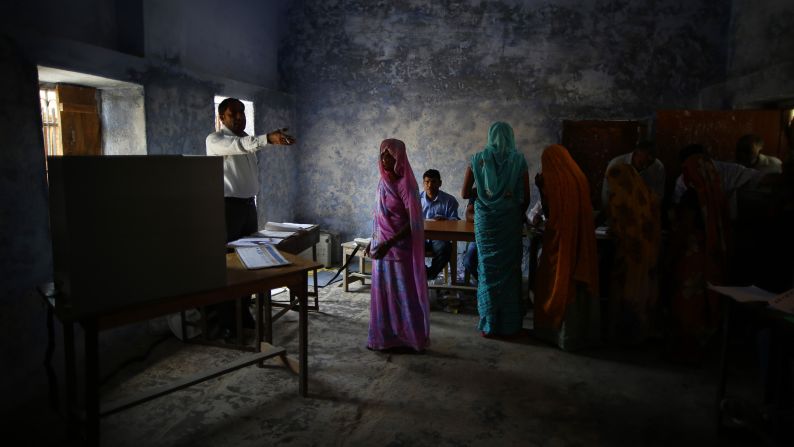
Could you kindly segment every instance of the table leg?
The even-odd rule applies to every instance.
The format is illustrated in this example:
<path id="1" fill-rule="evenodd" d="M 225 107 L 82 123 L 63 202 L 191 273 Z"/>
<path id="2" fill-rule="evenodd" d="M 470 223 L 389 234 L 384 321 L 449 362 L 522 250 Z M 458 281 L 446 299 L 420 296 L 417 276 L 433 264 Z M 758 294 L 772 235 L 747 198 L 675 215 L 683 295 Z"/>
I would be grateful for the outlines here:
<path id="1" fill-rule="evenodd" d="M 75 355 L 74 336 L 74 323 L 70 321 L 62 322 L 64 341 L 64 351 L 66 399 L 65 405 L 66 409 L 67 433 L 70 439 L 74 439 L 78 433 L 77 429 L 76 410 L 76 391 L 77 387 Z"/>
<path id="2" fill-rule="evenodd" d="M 98 446 L 100 439 L 99 406 L 99 371 L 98 348 L 98 335 L 97 322 L 94 320 L 88 320 L 82 324 L 84 330 L 85 346 L 85 410 L 86 418 L 85 422 L 86 436 L 86 444 L 92 446 Z"/>
<path id="3" fill-rule="evenodd" d="M 264 341 L 272 345 L 273 341 L 273 331 L 272 327 L 273 323 L 272 314 L 272 298 L 270 290 L 265 291 L 261 294 L 265 298 L 263 303 L 264 313 Z"/>
<path id="4" fill-rule="evenodd" d="M 299 395 L 306 398 L 308 392 L 307 347 L 308 335 L 307 282 L 306 272 L 303 273 L 302 285 L 298 288 L 299 312 Z"/>
<path id="5" fill-rule="evenodd" d="M 256 329 L 256 333 L 255 352 L 261 352 L 261 342 L 263 341 L 264 331 L 263 325 L 264 293 L 258 292 L 256 295 L 256 314 L 255 321 Z M 264 362 L 259 362 L 258 364 L 259 368 L 264 366 Z"/>
<path id="6" fill-rule="evenodd" d="M 57 411 L 59 407 L 59 393 L 56 373 L 52 365 L 52 360 L 55 350 L 55 340 L 54 317 L 54 313 L 53 306 L 47 305 L 47 320 L 46 324 L 47 328 L 47 346 L 45 356 L 44 365 L 48 381 L 48 396 L 51 409 Z"/>
<path id="7" fill-rule="evenodd" d="M 348 263 L 349 255 L 345 247 L 343 255 L 343 266 L 345 266 L 342 273 L 343 275 L 343 288 L 344 292 L 349 292 L 349 276 Z"/>
<path id="8" fill-rule="evenodd" d="M 457 285 L 457 241 L 451 241 L 452 246 L 451 248 L 449 264 L 450 262 L 450 274 L 451 276 L 450 281 L 450 285 Z"/>
<path id="9" fill-rule="evenodd" d="M 242 313 L 243 309 L 242 306 L 244 300 L 247 308 L 248 301 L 250 300 L 250 296 L 242 299 L 235 299 L 235 320 L 237 335 L 237 342 L 238 346 L 242 346 L 244 343 L 244 337 L 242 323 Z M 248 310 L 246 307 L 246 313 Z"/>
<path id="10" fill-rule="evenodd" d="M 313 272 L 313 290 L 312 294 L 314 298 L 314 310 L 319 311 L 318 302 L 318 282 L 317 275 L 318 271 L 316 268 Z M 317 260 L 316 248 L 316 244 L 312 246 L 312 258 L 315 263 Z"/>
<path id="11" fill-rule="evenodd" d="M 727 379 L 728 347 L 729 341 L 730 319 L 732 311 L 732 299 L 723 299 L 724 305 L 722 336 L 722 342 L 720 360 L 720 366 L 717 393 L 716 406 L 716 427 L 718 435 L 722 429 L 722 402 L 725 396 Z"/>

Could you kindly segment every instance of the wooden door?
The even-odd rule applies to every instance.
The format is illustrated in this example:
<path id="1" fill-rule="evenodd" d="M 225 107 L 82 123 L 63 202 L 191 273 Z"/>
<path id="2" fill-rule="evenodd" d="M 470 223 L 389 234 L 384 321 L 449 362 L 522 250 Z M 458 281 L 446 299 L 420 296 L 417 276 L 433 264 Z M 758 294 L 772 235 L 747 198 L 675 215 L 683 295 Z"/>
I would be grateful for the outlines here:
<path id="1" fill-rule="evenodd" d="M 787 154 L 785 149 L 787 144 L 783 130 L 788 111 L 773 109 L 766 110 L 661 110 L 656 112 L 656 145 L 659 159 L 664 163 L 667 177 L 667 192 L 671 191 L 675 180 L 681 172 L 678 152 L 684 147 L 690 144 L 701 144 L 707 147 L 714 159 L 735 162 L 735 150 L 738 139 L 745 134 L 755 134 L 761 137 L 765 144 L 762 153 L 785 160 Z"/>
<path id="2" fill-rule="evenodd" d="M 63 151 L 63 155 L 101 155 L 101 127 L 97 102 L 97 92 L 95 88 L 58 84 L 56 88 L 59 105 L 61 124 L 61 139 Z"/>
<path id="3" fill-rule="evenodd" d="M 563 126 L 562 142 L 588 179 L 593 207 L 597 209 L 601 209 L 601 190 L 607 164 L 613 157 L 633 151 L 638 140 L 645 135 L 646 125 L 637 121 L 602 121 L 592 120 L 578 121 L 564 120 Z"/>

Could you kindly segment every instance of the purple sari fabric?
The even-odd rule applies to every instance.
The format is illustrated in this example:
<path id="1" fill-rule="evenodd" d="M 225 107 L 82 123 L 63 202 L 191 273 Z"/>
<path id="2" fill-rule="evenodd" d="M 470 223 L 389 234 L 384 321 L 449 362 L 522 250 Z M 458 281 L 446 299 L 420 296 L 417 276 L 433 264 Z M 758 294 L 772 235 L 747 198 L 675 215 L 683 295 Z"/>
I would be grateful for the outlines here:
<path id="1" fill-rule="evenodd" d="M 410 235 L 395 243 L 384 257 L 373 261 L 370 319 L 368 342 L 368 347 L 377 350 L 399 347 L 409 347 L 421 352 L 429 343 L 429 308 L 424 258 L 424 221 L 418 194 L 418 186 L 408 159 L 404 142 L 394 139 L 388 139 L 381 142 L 380 153 L 387 151 L 396 159 L 394 169 L 396 176 L 390 175 L 379 162 L 380 179 L 377 190 L 378 196 L 374 216 L 371 252 L 375 251 L 380 244 L 397 234 L 406 224 L 410 224 Z"/>

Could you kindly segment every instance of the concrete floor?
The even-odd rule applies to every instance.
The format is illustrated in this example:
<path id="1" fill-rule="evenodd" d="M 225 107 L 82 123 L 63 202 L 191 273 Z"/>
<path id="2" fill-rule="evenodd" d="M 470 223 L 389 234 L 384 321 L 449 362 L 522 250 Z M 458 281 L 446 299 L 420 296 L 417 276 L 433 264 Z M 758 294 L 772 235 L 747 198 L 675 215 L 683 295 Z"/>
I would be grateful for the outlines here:
<path id="1" fill-rule="evenodd" d="M 634 349 L 602 347 L 583 354 L 571 354 L 532 340 L 509 342 L 483 339 L 476 330 L 477 317 L 470 300 L 458 315 L 436 309 L 431 315 L 431 347 L 422 355 L 376 353 L 365 349 L 368 320 L 369 287 L 345 293 L 334 285 L 321 290 L 320 311 L 310 313 L 309 398 L 297 396 L 297 378 L 282 367 L 247 367 L 106 418 L 101 421 L 102 445 L 125 446 L 313 445 L 466 446 L 518 445 L 523 446 L 589 446 L 758 445 L 760 441 L 740 431 L 717 438 L 715 427 L 716 362 L 697 368 L 672 365 L 661 360 L 658 348 L 652 345 Z M 113 376 L 103 388 L 103 402 L 129 395 L 141 389 L 165 383 L 241 355 L 238 351 L 184 344 L 172 337 L 157 346 L 145 362 L 135 363 Z M 275 323 L 276 343 L 295 353 L 297 346 L 297 314 L 289 314 Z M 41 411 L 38 422 L 50 428 L 33 434 L 53 444 L 63 444 L 63 425 L 55 414 Z M 126 355 L 139 355 L 140 344 Z"/>

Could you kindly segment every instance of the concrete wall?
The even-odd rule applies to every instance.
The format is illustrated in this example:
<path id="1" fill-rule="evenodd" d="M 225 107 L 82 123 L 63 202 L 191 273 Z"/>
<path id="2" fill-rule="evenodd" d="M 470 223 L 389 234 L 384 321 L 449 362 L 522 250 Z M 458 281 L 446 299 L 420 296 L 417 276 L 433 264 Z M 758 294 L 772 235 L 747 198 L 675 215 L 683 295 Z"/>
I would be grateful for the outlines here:
<path id="1" fill-rule="evenodd" d="M 496 119 L 513 124 L 518 146 L 528 159 L 531 176 L 538 170 L 541 149 L 558 141 L 562 119 L 644 119 L 657 109 L 692 105 L 702 87 L 723 78 L 729 7 L 722 0 L 571 1 L 466 0 L 434 2 L 407 0 L 390 2 L 307 0 L 294 3 L 289 14 L 292 30 L 282 49 L 285 87 L 298 97 L 297 119 L 301 128 L 298 217 L 303 221 L 318 222 L 348 238 L 368 235 L 377 175 L 376 162 L 379 142 L 392 136 L 405 141 L 417 177 L 428 168 L 440 169 L 445 189 L 457 196 L 468 158 L 485 144 L 487 128 Z"/>
<path id="2" fill-rule="evenodd" d="M 728 63 L 728 75 L 725 81 L 703 90 L 702 99 L 704 107 L 719 108 L 747 108 L 758 107 L 769 104 L 781 104 L 794 105 L 794 31 L 794 2 L 787 0 L 734 0 L 729 37 L 730 57 Z"/>
<path id="3" fill-rule="evenodd" d="M 46 338 L 44 306 L 32 293 L 35 287 L 51 278 L 52 260 L 48 221 L 48 202 L 39 107 L 36 65 L 85 73 L 141 85 L 144 92 L 144 104 L 131 98 L 119 98 L 118 105 L 127 101 L 128 110 L 104 108 L 107 113 L 144 115 L 145 129 L 133 128 L 138 139 L 144 132 L 148 154 L 204 154 L 204 137 L 214 130 L 214 94 L 255 98 L 258 129 L 292 127 L 294 97 L 274 90 L 278 85 L 275 48 L 262 42 L 279 42 L 278 27 L 262 27 L 249 34 L 239 29 L 230 45 L 240 53 L 189 53 L 190 66 L 181 65 L 181 58 L 170 58 L 158 53 L 139 57 L 119 50 L 117 15 L 110 4 L 88 0 L 69 2 L 68 8 L 53 0 L 15 4 L 2 15 L 0 37 L 0 79 L 6 87 L 0 94 L 0 125 L 6 138 L 0 153 L 0 245 L 3 255 L 0 263 L 0 364 L 7 366 L 0 389 L 5 398 L 0 406 L 0 415 L 18 405 L 32 405 L 33 399 L 46 393 L 42 362 Z M 261 153 L 260 177 L 263 181 L 260 220 L 294 220 L 292 206 L 295 196 L 295 155 L 285 148 Z M 185 27 L 189 40 L 211 28 L 217 12 L 208 2 L 169 2 L 180 15 L 195 7 L 203 18 L 199 26 Z M 236 11 L 249 29 L 257 17 L 266 17 L 279 2 L 240 2 Z M 265 60 L 263 64 L 239 58 L 244 53 Z M 146 1 L 144 5 L 148 14 L 161 3 Z M 224 16 L 218 27 L 229 27 L 233 16 Z M 45 24 L 59 24 L 51 27 L 31 22 L 29 17 L 37 17 Z M 65 9 L 81 12 L 75 18 Z M 228 67 L 224 72 L 211 67 Z M 56 361 L 62 354 L 59 346 Z"/>
<path id="4" fill-rule="evenodd" d="M 280 33 L 285 29 L 284 11 L 287 0 L 236 0 L 228 2 L 221 2 L 214 0 L 171 0 L 166 2 L 155 0 L 144 0 L 145 48 L 147 56 L 163 59 L 187 68 L 223 77 L 274 88 L 278 83 L 277 54 Z"/>
<path id="5" fill-rule="evenodd" d="M 123 88 L 103 89 L 100 94 L 101 100 L 101 118 L 103 154 L 108 155 L 147 155 L 143 87 L 138 88 Z"/>

